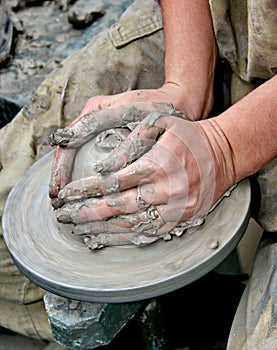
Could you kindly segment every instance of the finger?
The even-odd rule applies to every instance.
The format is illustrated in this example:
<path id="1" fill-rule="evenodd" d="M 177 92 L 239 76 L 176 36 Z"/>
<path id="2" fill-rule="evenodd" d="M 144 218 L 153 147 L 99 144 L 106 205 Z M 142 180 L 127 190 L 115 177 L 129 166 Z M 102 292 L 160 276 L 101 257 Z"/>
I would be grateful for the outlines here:
<path id="1" fill-rule="evenodd" d="M 132 105 L 125 105 L 88 113 L 83 115 L 72 123 L 67 127 L 63 129 L 58 129 L 50 138 L 51 145 L 56 145 L 74 147 L 78 147 L 82 145 L 92 138 L 104 131 L 113 128 L 126 126 L 128 123 L 132 123 L 140 121 L 146 117 L 149 111 L 140 110 Z"/>
<path id="2" fill-rule="evenodd" d="M 160 229 L 165 223 L 165 222 L 159 212 L 158 208 L 161 208 L 161 206 L 151 206 L 133 214 L 121 215 L 115 218 L 112 218 L 108 221 L 114 225 L 122 227 L 126 227 L 125 229 L 131 230 L 133 232 L 142 232 L 152 234 L 157 233 L 158 229 Z"/>
<path id="3" fill-rule="evenodd" d="M 160 174 L 160 180 L 162 183 L 162 176 L 166 177 L 167 175 L 163 175 L 163 169 L 159 168 L 159 164 L 150 157 L 142 157 L 126 167 L 115 173 L 107 174 L 98 174 L 70 182 L 65 187 L 61 189 L 58 195 L 59 199 L 70 201 L 80 200 L 86 198 L 98 197 L 107 195 L 112 193 L 121 192 L 136 187 L 143 182 L 147 181 L 151 182 L 153 177 L 158 173 Z M 161 182 L 159 189 L 160 193 L 164 195 L 165 189 Z"/>
<path id="4" fill-rule="evenodd" d="M 188 228 L 198 226 L 204 222 L 199 220 L 196 224 L 194 221 L 192 225 L 190 222 L 181 224 L 180 226 L 177 226 L 171 222 L 165 224 L 156 230 L 154 229 L 149 232 L 144 231 L 142 232 L 118 232 L 112 233 L 108 232 L 95 234 L 89 233 L 84 234 L 83 242 L 92 250 L 97 250 L 102 248 L 106 246 L 114 246 L 131 245 L 142 246 L 154 243 L 158 240 L 163 239 L 164 241 L 168 241 L 172 239 L 172 236 L 180 237 Z"/>
<path id="5" fill-rule="evenodd" d="M 132 245 L 141 246 L 152 243 L 156 241 L 162 237 L 155 236 L 149 236 L 139 233 L 140 234 L 134 233 L 114 233 L 110 234 L 106 232 L 105 234 L 93 235 L 85 235 L 83 240 L 87 247 L 92 250 L 98 250 L 106 246 L 115 246 Z"/>
<path id="6" fill-rule="evenodd" d="M 187 119 L 181 112 L 176 110 L 172 104 L 161 102 L 147 102 L 144 95 L 143 99 L 141 94 L 141 101 L 137 100 L 138 95 L 138 91 L 129 91 L 127 94 L 123 93 L 115 95 L 105 96 L 95 96 L 89 99 L 84 107 L 81 112 L 79 117 L 75 119 L 75 120 L 72 124 L 78 121 L 83 115 L 91 112 L 92 111 L 98 111 L 106 109 L 126 105 L 132 105 L 138 109 L 150 112 L 157 111 L 165 113 L 171 115 L 175 115 Z M 135 95 L 131 94 L 135 92 Z"/>
<path id="7" fill-rule="evenodd" d="M 102 174 L 97 174 L 90 177 L 75 180 L 66 185 L 59 193 L 58 196 L 61 199 L 66 199 L 69 201 L 85 198 L 97 197 L 121 191 L 135 187 L 140 184 L 141 180 L 149 178 L 158 169 L 158 164 L 149 159 L 140 158 L 129 166 L 115 173 L 100 175 Z"/>
<path id="8" fill-rule="evenodd" d="M 157 207 L 150 206 L 146 211 L 142 210 L 139 214 L 131 214 L 127 216 L 127 222 L 132 222 L 132 230 L 128 227 L 121 227 L 114 224 L 115 220 L 111 219 L 107 221 L 101 221 L 78 225 L 73 228 L 73 233 L 79 235 L 84 236 L 83 241 L 90 249 L 94 250 L 102 248 L 105 246 L 130 245 L 130 244 L 141 245 L 149 244 L 154 242 L 161 238 L 163 238 L 167 240 L 171 238 L 166 232 L 161 235 L 157 234 L 159 228 L 165 224 L 159 214 Z M 126 218 L 123 216 L 119 218 L 125 220 Z M 142 227 L 148 228 L 145 231 Z M 137 225 L 133 225 L 134 221 Z M 123 226 L 126 226 L 124 222 Z"/>
<path id="9" fill-rule="evenodd" d="M 78 224 L 85 223 L 91 221 L 97 221 L 104 220 L 110 217 L 121 214 L 126 213 L 126 203 L 128 203 L 128 212 L 134 212 L 140 209 L 138 205 L 135 200 L 135 190 L 128 190 L 128 191 L 106 196 L 99 198 L 92 198 L 76 202 L 75 201 L 67 203 L 56 211 L 56 216 L 58 221 L 64 223 L 71 223 Z"/>
<path id="10" fill-rule="evenodd" d="M 92 234 L 97 235 L 103 233 L 127 233 L 129 232 L 153 234 L 162 234 L 167 233 L 174 228 L 180 222 L 175 220 L 175 217 L 169 218 L 169 222 L 165 222 L 163 218 L 161 213 L 164 211 L 165 207 L 164 205 L 159 205 L 155 206 L 150 206 L 132 214 L 120 215 L 116 217 L 107 220 L 97 221 L 80 224 L 75 225 L 73 229 L 73 233 L 79 235 Z M 161 230 L 162 226 L 164 228 Z"/>
<path id="11" fill-rule="evenodd" d="M 64 149 L 60 147 L 56 147 L 54 154 L 54 159 L 52 165 L 50 181 L 49 188 L 49 194 L 50 198 L 56 198 L 61 188 L 62 188 L 70 181 L 72 169 L 76 152 L 76 149 Z"/>
<path id="12" fill-rule="evenodd" d="M 110 223 L 117 226 L 130 229 L 137 232 L 142 231 L 152 230 L 152 221 L 155 219 L 156 224 L 155 229 L 160 228 L 160 223 L 169 222 L 171 222 L 173 227 L 183 219 L 187 219 L 190 214 L 189 210 L 185 210 L 187 202 L 186 196 L 175 199 L 171 199 L 167 205 L 168 198 L 167 194 L 164 190 L 166 184 L 162 182 L 156 184 L 150 183 L 142 185 L 139 192 L 137 187 L 132 189 L 98 198 L 94 198 L 78 201 L 68 202 L 63 207 L 58 209 L 56 213 L 58 221 L 64 223 L 71 223 L 78 224 L 95 221 L 106 220 L 122 214 L 136 214 L 132 216 L 122 216 L 110 220 Z M 147 209 L 154 205 L 159 205 L 161 213 L 159 222 L 155 216 L 157 212 Z M 143 193 L 143 201 L 139 194 Z"/>
<path id="13" fill-rule="evenodd" d="M 120 215 L 116 217 L 108 219 L 109 223 L 117 227 L 124 229 L 134 232 L 143 232 L 149 234 L 153 234 L 153 232 L 158 235 L 163 235 L 170 232 L 174 229 L 174 234 L 181 236 L 180 232 L 190 227 L 198 226 L 203 223 L 203 220 L 198 218 L 194 220 L 186 220 L 183 215 L 184 210 L 178 209 L 177 205 L 173 210 L 168 209 L 171 205 L 166 205 L 160 205 L 150 206 L 141 210 L 141 211 L 131 214 Z M 176 227 L 179 227 L 178 232 Z"/>
<path id="14" fill-rule="evenodd" d="M 97 235 L 103 233 L 130 233 L 130 229 L 126 227 L 117 226 L 109 221 L 110 220 L 105 221 L 104 220 L 100 221 L 90 222 L 82 224 L 74 225 L 74 226 L 71 232 L 77 235 L 87 235 L 92 234 Z"/>
<path id="15" fill-rule="evenodd" d="M 59 199 L 65 199 L 68 201 L 76 200 L 80 200 L 85 198 L 98 197 L 111 193 L 119 191 L 119 184 L 118 179 L 116 174 L 106 175 L 97 174 L 92 176 L 72 181 L 61 190 L 58 195 Z"/>
<path id="16" fill-rule="evenodd" d="M 114 216 L 130 213 L 134 213 L 150 205 L 166 203 L 167 198 L 163 190 L 164 184 L 157 184 L 157 185 L 149 183 L 142 186 L 141 189 L 143 192 L 144 199 L 142 203 L 138 195 L 138 189 L 134 188 L 124 191 L 115 193 L 97 198 L 91 198 L 79 201 L 69 201 L 61 208 L 57 210 L 56 214 L 59 222 L 68 223 L 76 223 L 74 224 L 84 223 L 90 221 L 98 221 L 107 219 Z"/>
<path id="17" fill-rule="evenodd" d="M 142 120 L 151 112 L 157 111 L 171 115 L 175 115 L 184 118 L 186 118 L 176 111 L 172 105 L 161 103 L 151 103 L 135 102 L 137 103 L 119 105 L 101 110 L 89 111 L 85 108 L 86 114 L 83 113 L 77 118 L 66 128 L 57 130 L 50 138 L 51 145 L 69 146 L 72 147 L 78 147 L 82 145 L 90 139 L 94 137 L 103 131 L 112 128 L 125 126 L 128 124 L 137 122 Z"/>
<path id="18" fill-rule="evenodd" d="M 111 174 L 110 176 L 100 176 L 98 175 L 74 181 L 67 185 L 63 189 L 59 194 L 59 198 L 63 199 L 67 197 L 74 199 L 74 197 L 79 198 L 98 196 L 105 194 L 114 192 L 118 190 L 124 190 L 138 185 L 142 179 L 146 178 L 157 171 L 157 162 L 153 162 L 149 156 L 148 159 L 142 157 L 121 171 L 115 174 Z M 174 117 L 167 117 L 161 118 L 162 114 L 155 112 L 157 113 L 150 113 L 145 119 L 139 131 L 141 131 L 141 136 L 146 134 L 149 138 L 153 136 L 152 131 L 155 135 L 168 127 L 167 120 L 171 120 L 171 124 L 174 123 Z M 115 167 L 120 166 L 127 159 L 122 156 L 117 158 L 119 162 L 115 161 Z M 159 159 L 161 155 L 157 154 L 153 154 L 153 159 Z M 147 142 L 145 142 L 141 152 L 145 151 L 147 147 Z M 156 121 L 160 118 L 159 125 L 155 125 Z M 137 137 L 138 143 L 140 143 L 141 137 Z M 120 151 L 122 155 L 125 147 Z M 139 147 L 135 146 L 136 152 Z"/>
<path id="19" fill-rule="evenodd" d="M 150 244 L 160 239 L 171 240 L 173 234 L 177 234 L 172 229 L 176 226 L 171 222 L 167 223 L 163 221 L 157 209 L 163 206 L 150 206 L 150 207 L 138 214 L 131 214 L 108 220 L 109 221 L 91 223 L 80 225 L 76 225 L 73 230 L 73 233 L 84 236 L 83 241 L 90 249 L 94 250 L 102 248 L 105 246 L 132 245 L 142 246 L 143 245 Z M 125 227 L 118 228 L 117 224 L 121 225 L 120 220 L 127 221 L 128 223 L 132 222 L 133 228 L 132 229 Z M 180 228 L 177 235 L 180 236 Z M 112 222 L 117 223 L 115 226 Z M 134 221 L 137 225 L 133 225 Z"/>
<path id="20" fill-rule="evenodd" d="M 153 157 L 146 152 L 147 157 L 143 156 L 132 163 L 129 166 L 122 169 L 116 173 L 105 175 L 98 174 L 85 178 L 73 181 L 63 188 L 63 189 L 59 194 L 59 198 L 71 200 L 88 197 L 99 196 L 127 189 L 138 186 L 142 180 L 149 177 L 156 172 L 159 167 L 158 162 L 160 158 L 159 152 L 153 152 Z M 158 132 L 160 133 L 167 127 L 165 122 L 160 127 L 155 125 L 156 121 L 163 115 L 156 112 L 148 115 L 143 122 L 141 127 L 142 135 L 149 132 L 149 137 L 152 131 L 156 136 Z M 123 156 L 119 158 L 118 162 L 114 161 L 118 167 L 124 160 Z M 138 139 L 138 145 L 141 138 L 136 136 L 133 137 Z M 135 136 L 137 132 L 135 128 L 134 134 Z M 125 147 L 120 151 L 120 153 L 124 151 Z M 140 148 L 136 146 L 135 149 Z"/>
<path id="21" fill-rule="evenodd" d="M 110 155 L 100 163 L 97 163 L 94 167 L 94 171 L 104 173 L 116 171 L 124 167 L 140 157 L 148 151 L 155 143 L 158 137 L 160 136 L 164 129 L 155 126 L 149 127 L 149 123 L 142 121 L 128 136 L 125 140 L 123 140 L 119 146 L 109 154 Z M 153 112 L 146 117 L 147 121 L 151 120 L 152 117 L 156 118 L 158 112 Z"/>

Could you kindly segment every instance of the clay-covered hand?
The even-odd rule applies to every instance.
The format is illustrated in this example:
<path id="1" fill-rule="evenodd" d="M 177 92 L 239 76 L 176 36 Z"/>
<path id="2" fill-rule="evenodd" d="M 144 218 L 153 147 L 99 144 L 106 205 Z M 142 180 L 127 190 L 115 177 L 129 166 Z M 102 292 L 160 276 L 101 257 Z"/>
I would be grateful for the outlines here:
<path id="1" fill-rule="evenodd" d="M 170 114 L 181 114 L 176 112 L 172 105 L 161 103 L 148 103 L 138 102 L 131 105 L 127 104 L 109 108 L 89 111 L 84 110 L 79 117 L 75 120 L 66 128 L 57 130 L 57 132 L 52 135 L 50 140 L 53 146 L 57 146 L 54 153 L 54 160 L 52 166 L 51 178 L 49 188 L 49 194 L 52 199 L 53 206 L 58 207 L 64 203 L 57 199 L 59 192 L 70 180 L 74 162 L 75 156 L 79 148 L 89 140 L 94 138 L 102 132 L 114 128 L 124 128 L 133 129 L 136 123 L 142 120 L 150 113 L 156 111 L 164 112 Z M 144 138 L 155 138 L 157 135 L 149 135 Z M 148 140 L 146 147 L 151 145 Z"/>
<path id="2" fill-rule="evenodd" d="M 155 240 L 159 237 L 167 237 L 167 233 L 179 227 L 183 222 L 193 225 L 199 223 L 213 205 L 236 181 L 236 177 L 232 163 L 232 154 L 227 141 L 224 137 L 209 120 L 194 122 L 162 112 L 152 112 L 147 115 L 121 144 L 118 148 L 114 150 L 104 162 L 95 166 L 96 175 L 71 182 L 64 187 L 59 193 L 59 198 L 67 203 L 56 211 L 59 222 L 76 224 L 75 233 L 87 236 L 87 241 L 91 235 L 101 236 L 103 241 L 92 242 L 92 247 L 97 242 L 98 246 L 110 244 L 107 240 L 113 235 L 115 244 L 140 240 L 144 243 Z M 151 147 L 142 147 L 151 139 Z"/>
<path id="3" fill-rule="evenodd" d="M 158 89 L 154 89 L 134 90 L 108 96 L 94 96 L 89 99 L 77 118 L 66 128 L 58 131 L 53 136 L 51 141 L 53 145 L 58 145 L 55 152 L 49 192 L 52 202 L 54 206 L 59 206 L 61 202 L 54 200 L 57 198 L 59 190 L 65 186 L 70 180 L 73 163 L 77 147 L 85 143 L 86 141 L 107 128 L 119 127 L 130 122 L 124 113 L 124 106 L 128 105 L 137 106 L 138 111 L 151 111 L 156 110 L 171 113 L 172 107 L 190 119 L 198 119 L 207 117 L 209 110 L 208 108 L 203 115 L 198 115 L 196 118 L 196 113 L 193 108 L 189 108 L 190 105 L 186 99 L 183 92 L 183 88 L 177 84 L 170 83 L 166 83 Z M 134 112 L 133 121 L 138 121 L 144 119 L 145 113 L 140 116 L 140 112 Z M 114 111 L 115 115 L 107 114 L 107 111 L 111 112 L 111 107 L 119 107 L 119 109 Z"/>
<path id="4" fill-rule="evenodd" d="M 196 111 L 201 109 L 197 102 L 191 103 L 189 98 L 184 94 L 184 88 L 176 83 L 167 82 L 157 89 L 147 89 L 133 90 L 117 94 L 105 96 L 105 95 L 94 96 L 89 99 L 80 114 L 80 116 L 93 111 L 129 104 L 140 103 L 146 104 L 159 103 L 172 105 L 179 111 L 190 119 L 196 120 L 201 118 L 203 119 L 207 117 L 212 107 L 213 99 L 211 96 L 206 103 L 209 107 L 206 108 L 201 115 L 197 115 Z"/>

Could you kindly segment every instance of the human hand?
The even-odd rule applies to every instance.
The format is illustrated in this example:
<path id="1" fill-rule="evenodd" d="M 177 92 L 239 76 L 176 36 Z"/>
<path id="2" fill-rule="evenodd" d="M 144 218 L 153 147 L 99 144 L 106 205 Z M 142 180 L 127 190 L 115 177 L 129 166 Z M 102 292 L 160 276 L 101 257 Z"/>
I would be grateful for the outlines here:
<path id="1" fill-rule="evenodd" d="M 123 105 L 113 108 L 107 108 L 103 110 L 96 110 L 92 112 L 87 112 L 72 122 L 67 128 L 61 129 L 51 136 L 51 144 L 59 146 L 55 149 L 54 160 L 52 166 L 51 178 L 49 188 L 49 194 L 52 199 L 52 206 L 57 207 L 63 204 L 63 201 L 58 200 L 59 191 L 70 181 L 76 153 L 81 146 L 91 139 L 105 130 L 113 128 L 123 128 L 132 129 L 136 123 L 143 119 L 147 115 L 152 112 L 157 111 L 164 112 L 168 114 L 178 114 L 171 105 L 156 103 L 145 103 L 141 102 L 130 105 Z M 150 138 L 155 136 L 145 136 L 149 141 L 141 148 L 149 147 Z M 136 155 L 139 153 L 136 150 Z"/>
<path id="2" fill-rule="evenodd" d="M 98 245 L 120 244 L 127 241 L 143 243 L 156 240 L 161 237 L 168 237 L 168 233 L 177 228 L 182 223 L 187 221 L 190 226 L 199 223 L 198 219 L 204 216 L 212 206 L 235 182 L 235 176 L 232 169 L 228 167 L 230 159 L 223 152 L 208 122 L 191 122 L 181 118 L 162 113 L 150 113 L 138 125 L 122 144 L 101 164 L 95 169 L 102 173 L 87 178 L 74 181 L 65 186 L 59 194 L 59 198 L 66 201 L 65 205 L 56 211 L 59 222 L 75 224 L 75 233 L 85 235 L 87 241 L 92 236 L 101 237 Z M 144 150 L 138 159 L 123 168 L 128 161 L 129 154 L 125 151 L 131 148 L 125 145 L 132 145 L 135 152 L 145 140 L 145 133 L 153 136 L 154 145 Z"/>
<path id="3" fill-rule="evenodd" d="M 208 116 L 213 104 L 213 95 L 207 92 L 205 102 L 200 103 L 200 98 L 197 96 L 186 96 L 184 87 L 177 84 L 178 83 L 167 83 L 163 85 L 158 89 L 147 89 L 133 90 L 108 96 L 94 96 L 89 99 L 80 114 L 81 116 L 92 111 L 102 109 L 140 102 L 147 103 L 160 103 L 173 105 L 175 109 L 179 111 L 188 118 L 192 120 L 204 119 Z"/>
<path id="4" fill-rule="evenodd" d="M 139 103 L 140 107 L 147 105 L 155 104 L 160 110 L 160 105 L 169 105 L 190 119 L 195 119 L 196 113 L 194 109 L 187 107 L 191 105 L 186 99 L 183 93 L 183 88 L 174 83 L 165 83 L 160 89 L 134 90 L 118 94 L 107 96 L 95 96 L 89 99 L 78 117 L 63 131 L 63 135 L 68 131 L 65 140 L 52 139 L 52 145 L 58 145 L 55 151 L 54 160 L 52 170 L 49 192 L 53 205 L 58 207 L 62 203 L 56 200 L 60 189 L 64 187 L 70 180 L 74 159 L 76 152 L 76 147 L 81 145 L 77 142 L 84 143 L 86 142 L 79 125 L 87 125 L 87 120 L 96 117 L 102 120 L 95 120 L 95 124 L 90 132 L 88 132 L 88 138 L 93 136 L 96 132 L 100 132 L 108 126 L 105 124 L 107 115 L 103 111 L 108 108 L 130 104 L 134 105 Z M 205 115 L 197 116 L 205 118 L 212 105 L 212 98 L 209 98 L 209 107 L 205 111 Z M 120 120 L 118 115 L 113 126 L 119 126 Z M 74 133 L 79 140 L 73 143 L 74 136 L 71 134 Z M 65 149 L 65 143 L 70 136 L 70 142 Z M 171 107 L 164 111 L 170 114 Z M 198 109 L 197 103 L 193 102 L 193 106 Z M 137 116 L 138 120 L 142 119 Z M 91 120 L 89 125 L 92 126 Z M 95 114 L 96 111 L 100 113 Z"/>

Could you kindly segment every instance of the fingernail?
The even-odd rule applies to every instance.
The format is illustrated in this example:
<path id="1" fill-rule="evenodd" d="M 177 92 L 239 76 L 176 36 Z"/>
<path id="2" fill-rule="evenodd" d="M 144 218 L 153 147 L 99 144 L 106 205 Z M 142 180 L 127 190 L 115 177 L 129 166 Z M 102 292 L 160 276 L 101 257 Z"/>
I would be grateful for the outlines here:
<path id="1" fill-rule="evenodd" d="M 51 204 L 54 209 L 56 209 L 60 207 L 64 204 L 64 200 L 63 199 L 55 198 L 51 198 Z"/>
<path id="2" fill-rule="evenodd" d="M 67 208 L 59 208 L 61 209 L 57 209 L 56 214 L 57 221 L 61 223 L 65 223 L 65 224 L 67 223 L 69 223 L 67 224 L 72 223 L 72 219 L 69 213 L 66 209 Z"/>
<path id="3" fill-rule="evenodd" d="M 58 198 L 61 199 L 65 199 L 66 195 L 64 190 L 60 190 L 59 195 L 58 193 Z"/>
<path id="4" fill-rule="evenodd" d="M 51 146 L 55 146 L 59 145 L 61 146 L 65 146 L 69 143 L 69 139 L 73 137 L 74 136 L 74 132 L 69 130 L 68 132 L 66 129 L 58 129 L 57 131 L 49 136 L 49 138 Z"/>
<path id="5" fill-rule="evenodd" d="M 99 164 L 96 164 L 92 167 L 94 172 L 100 173 L 103 169 L 103 165 L 101 163 L 97 163 Z"/>
<path id="6" fill-rule="evenodd" d="M 75 225 L 72 230 L 72 233 L 76 235 L 80 235 L 80 236 L 87 233 L 84 229 L 81 229 L 80 225 Z"/>

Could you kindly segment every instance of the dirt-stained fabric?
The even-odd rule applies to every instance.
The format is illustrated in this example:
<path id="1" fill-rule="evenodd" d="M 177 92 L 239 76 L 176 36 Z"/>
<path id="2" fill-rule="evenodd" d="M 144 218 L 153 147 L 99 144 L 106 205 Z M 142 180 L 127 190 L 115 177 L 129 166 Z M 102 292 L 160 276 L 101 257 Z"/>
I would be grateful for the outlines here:
<path id="1" fill-rule="evenodd" d="M 270 350 L 276 349 L 277 341 L 277 332 L 276 328 L 277 316 L 276 273 L 277 265 L 277 240 L 276 233 L 264 233 L 258 248 L 256 256 L 252 275 L 247 285 L 242 297 L 233 322 L 232 328 L 229 335 L 228 350 Z"/>
<path id="2" fill-rule="evenodd" d="M 210 0 L 210 5 L 215 33 L 219 49 L 220 56 L 229 62 L 233 72 L 231 82 L 231 103 L 233 104 L 239 100 L 248 93 L 264 81 L 274 76 L 277 72 L 277 2 L 274 0 L 267 0 L 263 1 L 255 0 L 242 1 L 240 0 Z M 277 162 L 276 159 L 267 165 L 260 171 L 257 180 L 261 197 L 256 218 L 261 226 L 267 231 L 273 232 L 277 231 Z"/>
<path id="3" fill-rule="evenodd" d="M 234 72 L 243 80 L 248 82 L 255 81 L 255 79 L 268 79 L 277 73 L 277 4 L 275 0 L 264 0 L 266 1 L 254 0 L 243 1 L 239 0 L 210 0 L 210 5 L 212 13 L 214 28 L 220 55 L 229 61 Z"/>
<path id="4" fill-rule="evenodd" d="M 119 22 L 110 28 L 103 30 L 97 35 L 82 49 L 60 63 L 60 68 L 55 69 L 41 84 L 25 106 L 8 125 L 0 130 L 0 218 L 2 216 L 7 195 L 15 183 L 34 162 L 51 150 L 48 137 L 58 128 L 66 126 L 76 118 L 90 97 L 103 94 L 107 95 L 138 88 L 157 88 L 164 82 L 163 63 L 163 33 L 161 29 L 161 11 L 159 5 L 151 0 L 134 2 Z M 30 337 L 47 339 L 51 338 L 50 330 L 46 317 L 39 317 L 39 312 L 28 313 L 26 305 L 36 304 L 41 313 L 45 313 L 41 299 L 45 291 L 37 287 L 18 271 L 11 258 L 3 240 L 2 232 L 0 228 L 0 302 L 0 325 L 6 327 Z M 45 328 L 38 333 L 33 325 L 34 324 L 40 329 Z M 11 318 L 10 313 L 14 313 L 17 317 Z M 113 41 L 116 37 L 116 47 Z M 145 14 L 142 18 L 142 9 Z M 6 313 L 6 309 L 12 310 Z"/>
<path id="5" fill-rule="evenodd" d="M 221 57 L 228 61 L 232 69 L 231 90 L 231 100 L 232 104 L 239 100 L 265 80 L 269 79 L 277 73 L 277 0 L 250 0 L 246 1 L 236 0 L 209 0 L 213 19 L 214 29 Z M 258 249 L 252 276 L 243 295 L 234 320 L 230 334 L 227 349 L 232 350 L 264 350 L 275 349 L 277 345 L 277 331 L 276 327 L 277 319 L 276 294 L 277 279 L 276 272 L 277 242 L 276 238 L 269 243 L 264 240 Z M 277 228 L 277 158 L 264 167 L 259 173 L 256 179 L 258 186 L 258 191 L 261 195 L 256 219 L 265 230 L 276 234 Z"/>

